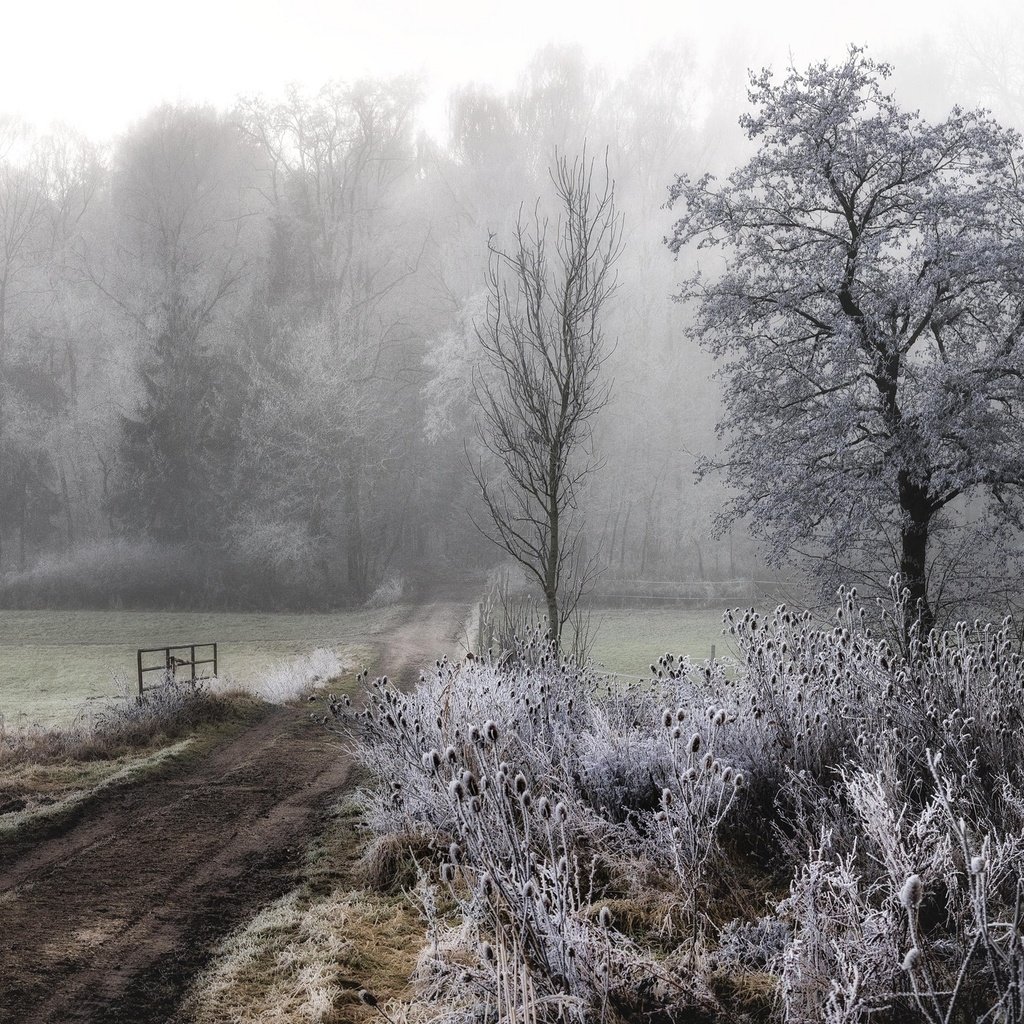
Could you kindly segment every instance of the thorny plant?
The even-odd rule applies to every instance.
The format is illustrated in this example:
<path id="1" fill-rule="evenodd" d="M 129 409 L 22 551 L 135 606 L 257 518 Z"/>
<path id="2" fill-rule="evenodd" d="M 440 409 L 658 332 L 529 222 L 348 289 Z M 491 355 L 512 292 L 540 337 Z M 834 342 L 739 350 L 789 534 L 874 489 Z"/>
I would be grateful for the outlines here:
<path id="1" fill-rule="evenodd" d="M 961 625 L 947 632 L 914 635 L 903 652 L 873 633 L 853 591 L 843 591 L 832 627 L 780 607 L 769 616 L 733 611 L 724 620 L 739 654 L 737 666 L 662 656 L 645 682 L 619 688 L 570 662 L 558 662 L 535 633 L 512 658 L 438 662 L 408 695 L 377 679 L 363 713 L 333 704 L 333 723 L 355 738 L 372 780 L 362 797 L 374 842 L 369 859 L 405 848 L 419 878 L 415 890 L 431 929 L 418 978 L 440 1021 L 776 1020 L 794 1024 L 856 1022 L 1022 1022 L 1024 855 L 1024 668 L 1010 623 Z M 895 579 L 891 616 L 904 616 L 907 601 Z"/>

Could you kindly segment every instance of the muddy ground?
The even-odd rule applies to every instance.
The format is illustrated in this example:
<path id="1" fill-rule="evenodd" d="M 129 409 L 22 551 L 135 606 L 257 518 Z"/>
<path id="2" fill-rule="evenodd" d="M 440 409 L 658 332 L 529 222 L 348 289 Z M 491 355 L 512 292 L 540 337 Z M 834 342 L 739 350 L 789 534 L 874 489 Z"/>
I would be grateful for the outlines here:
<path id="1" fill-rule="evenodd" d="M 172 1019 L 190 982 L 209 960 L 212 949 L 228 931 L 290 888 L 307 846 L 324 826 L 329 809 L 344 793 L 353 766 L 336 738 L 310 721 L 308 707 L 270 707 L 250 725 L 206 751 L 173 763 L 139 782 L 100 795 L 74 822 L 43 839 L 0 841 L 0 1023 L 7 1024 L 110 1022 L 165 1024 Z M 412 682 L 421 664 L 456 648 L 468 607 L 447 601 L 422 606 L 391 636 L 381 656 L 380 670 L 404 682 Z"/>

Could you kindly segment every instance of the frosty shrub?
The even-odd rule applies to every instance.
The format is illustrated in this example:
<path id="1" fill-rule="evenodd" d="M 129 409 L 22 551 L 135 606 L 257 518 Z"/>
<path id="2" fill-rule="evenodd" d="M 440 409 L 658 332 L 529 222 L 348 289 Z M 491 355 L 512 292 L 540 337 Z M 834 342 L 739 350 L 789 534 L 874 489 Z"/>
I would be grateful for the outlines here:
<path id="1" fill-rule="evenodd" d="M 208 684 L 215 693 L 242 691 L 253 695 L 270 703 L 281 704 L 301 698 L 317 687 L 324 685 L 337 678 L 347 669 L 335 650 L 320 647 L 310 652 L 278 663 L 244 681 L 239 681 L 229 677 L 214 679 Z"/>
<path id="2" fill-rule="evenodd" d="M 556 663 L 535 633 L 506 664 L 472 659 L 462 665 L 440 661 L 411 694 L 401 693 L 384 678 L 373 683 L 366 710 L 353 715 L 336 704 L 336 718 L 354 733 L 373 782 L 364 795 L 367 820 L 381 850 L 403 840 L 411 850 L 431 850 L 421 861 L 420 897 L 431 924 L 432 942 L 422 961 L 421 981 L 451 1020 L 469 1019 L 481 1004 L 492 1019 L 632 1019 L 634 1014 L 711 1000 L 701 987 L 668 972 L 619 929 L 614 905 L 633 895 L 639 864 L 665 902 L 660 912 L 681 937 L 703 932 L 703 917 L 671 878 L 692 868 L 696 879 L 707 864 L 717 823 L 727 812 L 737 782 L 706 757 L 721 722 L 697 723 L 699 755 L 688 732 L 662 726 L 664 712 L 648 692 L 634 727 L 638 745 L 631 753 L 620 743 L 627 714 L 626 703 L 599 699 L 594 676 L 570 663 Z"/>
<path id="3" fill-rule="evenodd" d="M 401 576 L 391 575 L 381 582 L 366 601 L 366 606 L 370 608 L 378 608 L 389 607 L 400 603 L 405 592 L 405 583 Z"/>
<path id="4" fill-rule="evenodd" d="M 362 800 L 373 839 L 365 859 L 375 884 L 403 884 L 418 900 L 429 930 L 416 980 L 442 1021 L 770 1020 L 784 1022 L 1020 1022 L 1024 963 L 1020 935 L 1024 872 L 1024 741 L 1019 719 L 1024 672 L 1009 625 L 966 624 L 924 636 L 904 628 L 905 602 L 896 580 L 888 630 L 874 634 L 853 592 L 843 592 L 831 626 L 780 607 L 768 616 L 732 611 L 723 620 L 740 656 L 735 666 L 660 656 L 647 683 L 621 688 L 572 662 L 558 662 L 535 633 L 501 657 L 437 663 L 409 694 L 377 679 L 362 712 L 335 703 L 333 722 L 353 738 L 370 776 Z M 885 639 L 890 633 L 910 638 L 900 649 Z"/>

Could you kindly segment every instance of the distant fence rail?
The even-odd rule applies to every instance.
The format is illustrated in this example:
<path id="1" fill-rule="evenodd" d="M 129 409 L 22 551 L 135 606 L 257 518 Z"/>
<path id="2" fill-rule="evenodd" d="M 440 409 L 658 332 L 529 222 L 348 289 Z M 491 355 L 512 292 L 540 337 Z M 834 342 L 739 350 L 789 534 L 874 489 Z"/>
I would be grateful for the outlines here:
<path id="1" fill-rule="evenodd" d="M 218 675 L 218 648 L 216 643 L 177 645 L 137 650 L 138 691 L 140 696 L 145 692 L 145 675 L 159 671 L 162 680 L 176 679 L 178 669 L 188 669 L 190 673 L 189 680 L 194 681 L 198 678 L 196 670 L 199 666 L 212 665 L 213 676 Z M 157 664 L 146 664 L 147 656 L 160 655 L 162 660 Z M 197 658 L 197 653 L 204 656 Z M 183 657 L 184 652 L 189 656 Z"/>

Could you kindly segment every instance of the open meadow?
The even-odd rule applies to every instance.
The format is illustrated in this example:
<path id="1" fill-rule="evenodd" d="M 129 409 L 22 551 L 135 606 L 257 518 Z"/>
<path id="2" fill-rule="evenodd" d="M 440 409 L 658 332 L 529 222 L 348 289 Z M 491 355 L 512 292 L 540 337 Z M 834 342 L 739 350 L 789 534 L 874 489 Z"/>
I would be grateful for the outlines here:
<path id="1" fill-rule="evenodd" d="M 372 662 L 374 647 L 405 614 L 402 605 L 389 608 L 317 614 L 264 614 L 205 612 L 65 611 L 0 611 L 0 716 L 6 725 L 68 725 L 102 698 L 131 692 L 136 685 L 136 649 L 174 644 L 218 642 L 220 674 L 245 686 L 283 661 L 323 648 L 335 652 L 343 663 Z"/>
<path id="2" fill-rule="evenodd" d="M 729 656 L 734 653 L 729 638 L 723 635 L 723 609 L 660 608 L 628 608 L 594 609 L 590 623 L 594 638 L 591 656 L 598 669 L 613 674 L 639 678 L 649 675 L 650 664 L 666 653 L 699 661 L 710 657 L 714 646 L 717 657 Z"/>

